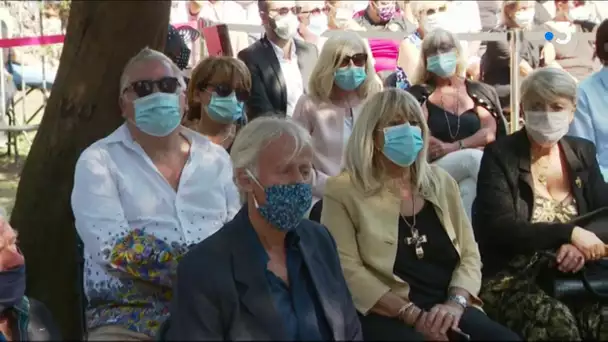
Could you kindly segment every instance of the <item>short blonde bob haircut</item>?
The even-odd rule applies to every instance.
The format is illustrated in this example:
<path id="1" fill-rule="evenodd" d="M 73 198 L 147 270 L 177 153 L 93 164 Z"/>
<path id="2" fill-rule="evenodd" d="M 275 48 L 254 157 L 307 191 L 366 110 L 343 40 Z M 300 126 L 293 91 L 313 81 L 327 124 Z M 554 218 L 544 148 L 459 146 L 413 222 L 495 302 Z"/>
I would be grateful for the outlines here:
<path id="1" fill-rule="evenodd" d="M 366 53 L 368 57 L 365 69 L 367 76 L 366 80 L 358 87 L 357 94 L 360 99 L 365 99 L 370 95 L 382 90 L 382 83 L 375 71 L 373 64 L 373 57 L 369 45 L 354 32 L 343 31 L 338 35 L 330 37 L 324 44 L 316 64 L 310 76 L 308 87 L 309 94 L 315 100 L 321 102 L 331 102 L 331 97 L 334 84 L 334 75 L 344 57 L 357 53 Z"/>
<path id="2" fill-rule="evenodd" d="M 412 14 L 415 18 L 419 21 L 426 16 L 426 12 L 432 9 L 435 9 L 443 7 L 449 7 L 448 1 L 431 1 L 419 0 L 421 1 L 415 0 L 417 1 L 410 1 L 410 6 Z"/>
<path id="3" fill-rule="evenodd" d="M 455 73 L 457 75 L 464 75 L 468 64 L 460 43 L 454 34 L 444 29 L 438 28 L 433 31 L 424 37 L 421 48 L 421 57 L 416 70 L 412 79 L 412 84 L 414 85 L 429 84 L 435 76 L 431 72 L 427 71 L 427 58 L 430 56 L 451 51 L 455 49 L 458 57 L 458 60 Z"/>
<path id="4" fill-rule="evenodd" d="M 499 16 L 500 20 L 499 21 L 498 26 L 505 25 L 514 21 L 508 16 L 508 12 L 516 11 L 522 6 L 527 5 L 534 9 L 535 5 L 535 1 L 531 0 L 503 0 L 501 6 L 501 11 Z"/>
<path id="5" fill-rule="evenodd" d="M 367 195 L 374 195 L 385 189 L 391 181 L 379 159 L 383 152 L 378 149 L 375 143 L 375 136 L 384 134 L 381 129 L 388 126 L 392 121 L 403 120 L 408 123 L 418 125 L 421 129 L 423 137 L 423 146 L 414 163 L 410 166 L 411 178 L 414 187 L 423 193 L 433 190 L 432 174 L 428 171 L 427 152 L 430 132 L 428 128 L 420 106 L 415 97 L 403 90 L 395 88 L 389 88 L 370 97 L 364 104 L 348 141 L 345 153 L 345 171 L 349 174 L 354 185 L 357 189 Z"/>

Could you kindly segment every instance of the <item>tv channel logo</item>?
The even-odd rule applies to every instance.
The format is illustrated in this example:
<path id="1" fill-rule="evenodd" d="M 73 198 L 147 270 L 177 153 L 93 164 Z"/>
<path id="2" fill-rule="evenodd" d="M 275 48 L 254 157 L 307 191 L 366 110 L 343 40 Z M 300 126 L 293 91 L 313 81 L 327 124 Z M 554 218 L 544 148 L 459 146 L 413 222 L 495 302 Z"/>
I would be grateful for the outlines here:
<path id="1" fill-rule="evenodd" d="M 556 37 L 554 33 L 549 31 L 545 33 L 545 39 L 550 42 L 553 41 L 558 44 L 565 44 L 569 43 L 572 37 L 572 33 L 570 32 L 559 32 L 559 35 L 564 37 L 560 38 Z"/>

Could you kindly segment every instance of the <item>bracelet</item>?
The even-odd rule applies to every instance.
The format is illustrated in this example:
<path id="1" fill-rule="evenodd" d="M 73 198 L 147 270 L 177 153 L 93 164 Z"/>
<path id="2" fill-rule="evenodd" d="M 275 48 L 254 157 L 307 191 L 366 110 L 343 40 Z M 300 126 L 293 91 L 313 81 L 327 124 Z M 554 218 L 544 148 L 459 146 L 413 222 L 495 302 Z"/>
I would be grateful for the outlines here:
<path id="1" fill-rule="evenodd" d="M 414 304 L 413 302 L 409 302 L 405 304 L 399 309 L 397 317 L 402 320 L 404 315 L 408 310 L 409 309 L 414 306 Z"/>

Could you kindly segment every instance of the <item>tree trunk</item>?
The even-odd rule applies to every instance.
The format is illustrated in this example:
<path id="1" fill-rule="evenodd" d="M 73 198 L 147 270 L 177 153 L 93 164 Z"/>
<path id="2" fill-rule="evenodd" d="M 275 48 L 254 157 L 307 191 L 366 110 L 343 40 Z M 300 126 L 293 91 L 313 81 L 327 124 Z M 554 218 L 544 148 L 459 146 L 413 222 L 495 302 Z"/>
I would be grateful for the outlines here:
<path id="1" fill-rule="evenodd" d="M 11 223 L 20 233 L 20 246 L 25 256 L 27 268 L 27 294 L 45 303 L 52 312 L 66 339 L 82 339 L 80 328 L 82 312 L 78 299 L 82 290 L 76 251 L 77 238 L 70 202 L 75 164 L 82 151 L 95 141 L 106 136 L 119 126 L 122 121 L 118 104 L 119 79 L 126 62 L 146 46 L 162 51 L 166 39 L 171 1 L 130 1 L 72 1 L 65 42 L 55 83 L 39 129 L 23 170 L 11 219 Z"/>

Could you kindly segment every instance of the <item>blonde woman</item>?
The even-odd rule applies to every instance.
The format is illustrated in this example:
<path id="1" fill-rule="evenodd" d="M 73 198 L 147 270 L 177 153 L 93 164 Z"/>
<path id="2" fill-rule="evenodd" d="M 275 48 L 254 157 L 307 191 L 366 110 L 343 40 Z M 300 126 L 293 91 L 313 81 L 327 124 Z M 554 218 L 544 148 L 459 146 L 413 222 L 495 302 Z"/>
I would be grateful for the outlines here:
<path id="1" fill-rule="evenodd" d="M 308 88 L 309 92 L 301 96 L 294 110 L 293 118 L 304 126 L 313 137 L 313 142 L 316 153 L 313 162 L 314 171 L 313 184 L 313 193 L 315 202 L 322 197 L 327 177 L 337 175 L 342 167 L 343 152 L 352 130 L 353 124 L 357 117 L 357 108 L 366 98 L 381 90 L 382 86 L 379 77 L 375 74 L 370 52 L 367 43 L 356 34 L 351 32 L 345 32 L 327 40 L 323 47 L 319 58 L 311 74 Z"/>
<path id="2" fill-rule="evenodd" d="M 443 170 L 426 162 L 429 134 L 420 106 L 414 97 L 401 89 L 389 89 L 374 95 L 366 101 L 347 145 L 344 174 L 328 179 L 324 196 L 321 221 L 330 231 L 336 241 L 345 278 L 360 316 L 364 340 L 421 341 L 444 341 L 457 339 L 456 334 L 468 334 L 474 340 L 519 340 L 515 334 L 489 319 L 478 307 L 481 303 L 477 296 L 481 283 L 481 263 L 478 248 L 458 194 L 458 187 L 454 180 Z"/>
<path id="3" fill-rule="evenodd" d="M 443 29 L 436 29 L 423 39 L 421 53 L 421 62 L 412 80 L 414 85 L 410 91 L 417 94 L 421 88 L 427 92 L 422 97 L 422 106 L 426 122 L 431 132 L 429 154 L 429 159 L 446 170 L 458 183 L 465 208 L 469 217 L 476 193 L 477 176 L 484 146 L 495 140 L 497 133 L 506 133 L 497 96 L 492 88 L 477 82 L 469 81 L 460 76 L 466 67 L 466 61 L 459 42 L 453 34 Z"/>
<path id="4" fill-rule="evenodd" d="M 399 54 L 397 65 L 403 69 L 406 74 L 410 77 L 414 74 L 417 67 L 420 63 L 420 51 L 422 43 L 422 39 L 429 33 L 438 28 L 448 28 L 450 21 L 454 19 L 449 17 L 450 13 L 448 10 L 449 1 L 412 1 L 410 5 L 411 12 L 417 24 L 417 30 L 409 35 L 400 43 Z"/>

